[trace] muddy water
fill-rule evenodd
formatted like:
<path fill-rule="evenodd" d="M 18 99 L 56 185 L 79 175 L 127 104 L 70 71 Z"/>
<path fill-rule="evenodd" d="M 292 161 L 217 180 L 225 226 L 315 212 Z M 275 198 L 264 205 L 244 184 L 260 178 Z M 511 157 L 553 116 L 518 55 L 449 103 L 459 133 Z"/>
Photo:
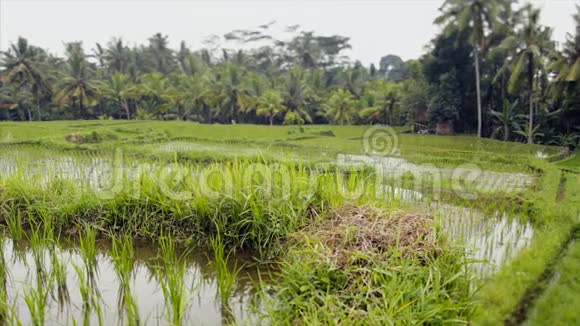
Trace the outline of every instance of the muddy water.
<path fill-rule="evenodd" d="M 230 314 L 219 303 L 215 271 L 205 255 L 201 253 L 195 253 L 187 256 L 187 271 L 184 277 L 188 303 L 184 324 L 193 325 L 215 325 L 228 324 L 234 317 L 238 324 L 254 324 L 259 321 L 255 312 L 255 293 L 259 279 L 266 280 L 270 277 L 272 270 L 258 269 L 248 257 L 234 257 L 230 263 L 245 267 L 236 281 L 235 289 L 230 300 Z M 137 246 L 136 251 L 136 261 L 131 289 L 137 302 L 142 325 L 168 325 L 164 297 L 155 268 L 159 264 L 151 247 Z M 36 266 L 32 250 L 24 244 L 15 245 L 12 241 L 7 239 L 3 243 L 2 247 L 9 275 L 7 284 L 8 300 L 10 305 L 15 304 L 17 316 L 24 325 L 31 324 L 31 315 L 23 298 L 26 292 L 37 286 Z M 56 249 L 60 262 L 66 266 L 67 286 L 70 298 L 68 302 L 60 301 L 55 287 L 48 299 L 45 317 L 47 325 L 66 325 L 83 324 L 86 318 L 82 308 L 82 298 L 79 285 L 79 277 L 73 266 L 84 266 L 80 252 L 73 247 L 59 246 Z M 93 289 L 98 294 L 104 325 L 123 325 L 122 306 L 119 305 L 119 281 L 106 244 L 101 246 L 98 256 L 98 266 Z M 44 258 L 42 269 L 51 274 L 49 250 L 45 249 L 41 254 Z M 93 310 L 87 319 L 91 325 L 99 325 L 99 315 Z"/>

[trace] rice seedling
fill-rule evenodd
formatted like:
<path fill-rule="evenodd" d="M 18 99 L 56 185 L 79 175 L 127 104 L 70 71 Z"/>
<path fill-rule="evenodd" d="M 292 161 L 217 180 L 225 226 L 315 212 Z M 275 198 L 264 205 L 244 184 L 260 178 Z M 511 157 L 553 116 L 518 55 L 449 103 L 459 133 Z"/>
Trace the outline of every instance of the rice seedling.
<path fill-rule="evenodd" d="M 187 266 L 185 260 L 178 256 L 174 239 L 163 237 L 159 239 L 159 257 L 161 264 L 157 269 L 157 276 L 165 299 L 166 317 L 167 322 L 175 326 L 181 325 L 186 314 L 191 296 L 186 285 L 185 275 L 187 270 Z"/>
<path fill-rule="evenodd" d="M 29 286 L 25 291 L 24 296 L 24 300 L 27 306 L 31 316 L 31 321 L 34 326 L 41 326 L 45 325 L 46 310 L 48 306 L 48 301 L 50 297 L 50 293 L 51 291 L 53 278 L 49 277 L 43 281 L 37 283 L 36 287 Z"/>
<path fill-rule="evenodd" d="M 5 221 L 9 231 L 10 237 L 14 242 L 18 242 L 24 238 L 24 234 L 22 214 L 21 210 L 12 211 L 8 211 L 4 208 L 4 215 Z"/>
<path fill-rule="evenodd" d="M 7 291 L 8 279 L 8 271 L 5 258 L 4 249 L 4 245 L 5 239 L 2 237 L 0 237 L 0 324 L 4 323 L 8 320 L 9 314 L 8 295 Z"/>
<path fill-rule="evenodd" d="M 231 310 L 229 307 L 229 300 L 235 288 L 237 279 L 242 268 L 237 266 L 237 262 L 231 271 L 228 266 L 228 262 L 231 256 L 232 251 L 226 254 L 226 249 L 219 233 L 215 237 L 211 239 L 211 247 L 214 254 L 213 258 L 214 258 L 213 264 L 216 270 L 216 280 L 218 287 L 218 294 L 221 304 L 222 310 Z"/>
<path fill-rule="evenodd" d="M 50 252 L 50 257 L 52 270 L 51 271 L 54 278 L 54 282 L 56 283 L 57 301 L 60 307 L 61 311 L 63 310 L 65 305 L 67 305 L 70 301 L 70 295 L 67 283 L 67 263 L 69 262 L 63 261 L 60 257 L 60 253 L 53 247 Z"/>
<path fill-rule="evenodd" d="M 89 281 L 93 283 L 97 280 L 95 280 L 97 269 L 98 261 L 97 259 L 98 251 L 96 243 L 96 232 L 94 228 L 86 224 L 83 230 L 83 234 L 79 238 L 79 247 L 80 251 L 84 264 Z"/>
<path fill-rule="evenodd" d="M 95 312 L 98 318 L 99 325 L 104 325 L 103 312 L 99 295 L 96 291 L 96 288 L 91 280 L 91 272 L 89 268 L 80 266 L 74 263 L 71 263 L 76 273 L 78 280 L 78 288 L 82 299 L 82 303 L 83 325 L 88 326 L 90 323 L 90 318 L 93 311 Z"/>
<path fill-rule="evenodd" d="M 29 233 L 28 240 L 30 244 L 31 251 L 33 259 L 36 280 L 38 289 L 44 289 L 49 281 L 50 275 L 46 269 L 46 251 L 47 239 L 43 237 L 39 228 L 32 228 Z"/>
<path fill-rule="evenodd" d="M 118 293 L 118 306 L 121 311 L 119 312 L 122 317 L 123 313 L 123 308 L 127 315 L 127 320 L 126 324 L 133 326 L 139 325 L 140 323 L 139 311 L 135 296 L 133 294 L 131 288 L 131 283 L 133 279 L 134 265 L 135 259 L 133 241 L 131 237 L 127 236 L 122 238 L 116 237 L 113 238 L 111 257 L 118 278 L 120 283 Z"/>

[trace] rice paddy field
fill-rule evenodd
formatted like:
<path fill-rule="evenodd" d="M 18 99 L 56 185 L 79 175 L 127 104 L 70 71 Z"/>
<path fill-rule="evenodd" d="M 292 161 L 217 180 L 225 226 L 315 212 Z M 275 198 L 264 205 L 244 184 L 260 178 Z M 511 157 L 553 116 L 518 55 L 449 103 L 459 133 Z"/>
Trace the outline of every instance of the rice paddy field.
<path fill-rule="evenodd" d="M 466 136 L 415 135 L 402 128 L 351 126 L 290 126 L 208 125 L 185 122 L 115 121 L 71 121 L 61 122 L 0 123 L 0 325 L 366 325 L 433 324 L 518 325 L 579 324 L 579 298 L 580 163 L 562 148 L 497 141 Z"/>

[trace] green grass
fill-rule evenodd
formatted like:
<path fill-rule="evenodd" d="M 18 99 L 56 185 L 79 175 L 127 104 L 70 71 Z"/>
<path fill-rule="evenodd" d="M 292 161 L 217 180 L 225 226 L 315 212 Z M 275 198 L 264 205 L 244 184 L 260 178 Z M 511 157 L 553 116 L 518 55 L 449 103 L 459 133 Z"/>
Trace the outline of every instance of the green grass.
<path fill-rule="evenodd" d="M 451 248 L 444 249 L 444 253 L 437 256 L 428 256 L 421 259 L 405 256 L 395 248 L 386 253 L 366 252 L 359 251 L 349 252 L 346 266 L 338 265 L 325 247 L 315 238 L 300 239 L 300 245 L 291 248 L 282 265 L 281 282 L 272 286 L 273 298 L 268 302 L 266 312 L 267 318 L 277 325 L 310 324 L 314 325 L 329 324 L 362 325 L 369 323 L 379 325 L 408 324 L 456 324 L 467 323 L 474 307 L 471 297 L 469 275 L 465 273 L 466 259 L 459 250 Z"/>
<path fill-rule="evenodd" d="M 565 257 L 556 267 L 554 278 L 546 291 L 538 301 L 529 317 L 528 323 L 531 325 L 576 325 L 580 324 L 580 312 L 577 307 L 580 307 L 580 276 L 580 243 L 576 238 L 570 246 Z"/>
<path fill-rule="evenodd" d="M 557 166 L 564 168 L 580 171 L 580 152 L 576 151 L 578 152 L 573 153 L 571 157 L 557 163 Z"/>
<path fill-rule="evenodd" d="M 115 148 L 141 156 L 174 159 L 175 155 L 152 150 L 160 145 L 177 141 L 199 143 L 204 149 L 177 154 L 179 158 L 207 161 L 243 157 L 257 159 L 264 157 L 281 159 L 298 155 L 304 160 L 323 161 L 334 161 L 339 153 L 356 154 L 365 154 L 363 137 L 369 126 L 304 126 L 210 125 L 176 121 L 55 121 L 53 122 L 30 122 L 24 123 L 0 122 L 0 144 L 17 143 L 33 143 L 60 148 L 110 151 Z M 479 139 L 473 136 L 431 136 L 401 133 L 407 129 L 396 126 L 397 138 L 395 152 L 414 162 L 451 166 L 467 162 L 486 163 L 488 169 L 502 169 L 501 165 L 517 163 L 525 163 L 539 152 L 544 152 L 549 156 L 556 156 L 561 149 L 554 147 L 505 142 L 488 139 Z M 88 139 L 85 143 L 78 144 L 64 139 L 71 134 L 78 134 Z M 248 148 L 253 150 L 252 154 L 247 153 Z M 224 150 L 224 145 L 231 149 Z M 488 163 L 500 165 L 496 167 Z"/>

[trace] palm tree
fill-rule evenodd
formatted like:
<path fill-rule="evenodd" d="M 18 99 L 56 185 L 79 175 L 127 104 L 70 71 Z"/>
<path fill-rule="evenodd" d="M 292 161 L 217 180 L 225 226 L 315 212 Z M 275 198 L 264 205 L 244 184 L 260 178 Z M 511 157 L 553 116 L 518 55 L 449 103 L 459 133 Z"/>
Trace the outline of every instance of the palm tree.
<path fill-rule="evenodd" d="M 168 80 L 160 73 L 155 73 L 146 74 L 141 76 L 138 91 L 141 97 L 141 102 L 146 104 L 147 109 L 158 118 L 161 118 L 168 108 L 167 103 L 167 94 L 170 87 Z"/>
<path fill-rule="evenodd" d="M 533 143 L 533 139 L 544 137 L 544 134 L 539 131 L 539 130 L 541 126 L 542 125 L 538 124 L 531 129 L 528 129 L 533 125 L 531 124 L 525 124 L 524 122 L 523 126 L 519 125 L 517 126 L 515 131 L 513 132 L 521 136 L 525 139 L 527 138 L 527 143 Z M 532 138 L 532 141 L 530 142 L 530 138 Z"/>
<path fill-rule="evenodd" d="M 213 76 L 214 80 L 214 92 L 213 96 L 216 107 L 219 111 L 215 113 L 221 116 L 222 120 L 236 122 L 239 113 L 245 109 L 246 84 L 244 82 L 244 78 L 246 71 L 244 68 L 230 63 L 228 63 L 216 70 Z"/>
<path fill-rule="evenodd" d="M 338 90 L 333 92 L 328 101 L 326 105 L 326 112 L 330 120 L 341 125 L 343 125 L 351 120 L 352 115 L 355 102 L 353 95 L 350 92 L 343 89 Z"/>
<path fill-rule="evenodd" d="M 184 91 L 182 87 L 176 86 L 170 86 L 169 88 L 162 97 L 167 104 L 166 105 L 168 110 L 174 109 L 176 113 L 172 114 L 176 119 L 181 120 L 186 120 L 190 117 L 190 112 L 187 106 L 188 97 L 188 93 Z"/>
<path fill-rule="evenodd" d="M 14 85 L 18 88 L 27 87 L 33 95 L 38 111 L 40 111 L 40 100 L 44 97 L 50 96 L 52 91 L 42 72 L 42 62 L 46 55 L 42 50 L 36 47 L 29 45 L 25 38 L 19 37 L 16 44 L 12 44 L 8 52 L 0 52 L 2 56 L 0 64 L 3 68 L 2 75 L 2 80 L 8 84 Z M 28 108 L 28 118 L 31 122 L 32 116 Z M 40 119 L 40 113 L 38 118 Z"/>
<path fill-rule="evenodd" d="M 510 134 L 512 130 L 521 129 L 519 121 L 520 115 L 516 114 L 515 112 L 518 105 L 518 101 L 517 100 L 510 104 L 508 100 L 504 99 L 503 108 L 501 112 L 490 110 L 490 114 L 499 125 L 493 130 L 492 135 L 492 139 L 496 135 L 503 134 L 503 140 L 505 141 L 509 140 Z"/>
<path fill-rule="evenodd" d="M 549 67 L 549 69 L 557 73 L 556 81 L 563 82 L 576 82 L 580 81 L 580 6 L 576 5 L 577 13 L 573 15 L 577 28 L 575 35 L 567 34 L 567 38 L 564 47 L 562 55 L 558 55 L 553 63 Z"/>
<path fill-rule="evenodd" d="M 359 99 L 362 95 L 364 91 L 365 82 L 368 78 L 365 68 L 358 62 L 355 67 L 347 69 L 342 75 L 343 82 L 344 88 L 348 90 L 355 98 Z"/>
<path fill-rule="evenodd" d="M 392 117 L 396 109 L 400 106 L 401 100 L 401 94 L 400 85 L 393 83 L 389 83 L 382 81 L 378 81 L 374 83 L 369 91 L 374 100 L 374 105 L 361 111 L 360 116 L 366 120 L 382 121 L 383 124 L 389 125 L 393 124 Z"/>
<path fill-rule="evenodd" d="M 206 122 L 211 122 L 211 116 L 209 109 L 211 106 L 209 102 L 210 92 L 208 87 L 209 83 L 205 77 L 201 75 L 193 75 L 189 76 L 182 74 L 179 78 L 179 87 L 184 96 L 183 106 L 185 111 L 183 118 L 189 117 L 195 113 L 201 115 L 205 115 Z"/>
<path fill-rule="evenodd" d="M 85 107 L 95 105 L 100 95 L 99 91 L 100 87 L 99 83 L 94 78 L 94 68 L 87 62 L 85 53 L 80 42 L 74 42 L 66 44 L 66 54 L 67 58 L 66 65 L 66 70 L 58 87 L 59 91 L 55 94 L 55 99 L 58 104 L 76 107 L 80 113 L 84 112 Z"/>
<path fill-rule="evenodd" d="M 275 90 L 268 90 L 259 98 L 258 103 L 258 107 L 256 112 L 258 116 L 263 116 L 268 118 L 270 126 L 272 126 L 274 117 L 279 114 L 286 111 L 286 107 L 284 105 L 284 99 L 281 93 Z"/>
<path fill-rule="evenodd" d="M 564 123 L 565 128 L 567 132 L 572 132 L 572 126 L 579 125 L 580 119 L 580 6 L 576 6 L 576 12 L 573 16 L 576 27 L 576 35 L 568 34 L 562 53 L 556 51 L 548 68 L 551 72 L 556 74 L 555 82 L 550 85 L 554 95 L 563 97 L 562 114 L 560 118 Z"/>
<path fill-rule="evenodd" d="M 124 44 L 122 39 L 118 38 L 113 38 L 111 42 L 109 42 L 106 49 L 104 50 L 103 59 L 108 67 L 109 72 L 118 72 L 125 73 L 128 69 L 130 58 L 130 51 L 128 47 Z"/>
<path fill-rule="evenodd" d="M 304 70 L 300 68 L 293 68 L 288 73 L 283 82 L 284 84 L 284 104 L 288 109 L 287 115 L 290 114 L 289 117 L 292 117 L 291 121 L 300 120 L 308 122 L 312 122 L 312 119 L 306 108 L 310 96 L 311 90 L 305 78 Z"/>
<path fill-rule="evenodd" d="M 163 74 L 168 75 L 175 62 L 174 61 L 173 51 L 168 47 L 168 36 L 163 36 L 160 32 L 149 38 L 149 43 L 148 52 L 151 56 L 150 59 L 154 70 Z"/>
<path fill-rule="evenodd" d="M 524 14 L 524 24 L 516 35 L 506 38 L 501 46 L 511 49 L 514 54 L 511 64 L 513 65 L 508 85 L 508 91 L 512 94 L 516 93 L 520 90 L 523 80 L 527 81 L 528 100 L 529 110 L 529 126 L 525 129 L 529 132 L 528 137 L 528 143 L 533 143 L 534 139 L 533 132 L 538 128 L 534 128 L 534 84 L 541 78 L 546 79 L 547 75 L 543 65 L 543 58 L 553 46 L 551 39 L 551 29 L 540 25 L 539 21 L 540 13 L 539 9 L 535 9 L 531 5 L 527 5 L 522 9 Z"/>
<path fill-rule="evenodd" d="M 27 90 L 23 88 L 16 87 L 16 85 L 5 84 L 0 87 L 0 117 L 2 114 L 3 109 L 13 110 L 11 109 L 17 109 L 18 120 L 22 114 L 27 117 L 24 119 L 29 119 L 30 115 L 30 111 L 29 109 L 33 104 L 34 100 L 31 93 Z M 19 109 L 21 109 L 26 107 L 27 111 L 20 114 Z M 10 111 L 6 112 L 9 118 L 11 116 Z"/>
<path fill-rule="evenodd" d="M 132 98 L 136 95 L 137 91 L 135 87 L 130 81 L 128 76 L 124 74 L 119 72 L 115 72 L 107 81 L 102 87 L 101 90 L 103 97 L 107 98 L 113 101 L 123 109 L 128 120 L 131 119 L 131 115 L 128 100 Z"/>
<path fill-rule="evenodd" d="M 480 73 L 480 53 L 484 47 L 486 38 L 485 31 L 491 28 L 497 15 L 497 0 L 446 0 L 440 10 L 444 13 L 436 19 L 434 23 L 441 24 L 452 22 L 451 28 L 448 27 L 449 34 L 455 27 L 460 33 L 469 33 L 469 39 L 470 43 L 473 47 L 473 52 L 475 69 L 478 118 L 478 137 L 482 137 L 482 112 L 480 82 L 481 78 Z"/>

